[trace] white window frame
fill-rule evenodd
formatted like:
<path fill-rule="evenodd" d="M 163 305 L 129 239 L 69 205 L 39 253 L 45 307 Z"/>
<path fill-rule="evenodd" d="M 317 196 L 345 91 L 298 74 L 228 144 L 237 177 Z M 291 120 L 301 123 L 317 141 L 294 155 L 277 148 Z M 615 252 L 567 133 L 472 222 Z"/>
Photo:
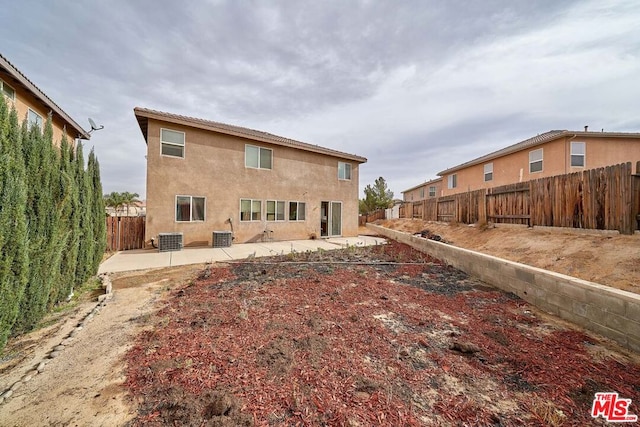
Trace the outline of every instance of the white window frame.
<path fill-rule="evenodd" d="M 274 200 L 266 200 L 266 221 L 271 222 L 284 222 L 286 218 L 286 205 L 287 205 L 286 201 Z M 279 218 L 280 211 L 278 213 L 278 207 L 280 204 L 282 207 L 281 218 Z M 270 203 L 273 207 L 273 212 L 270 212 Z M 270 214 L 274 216 L 274 219 L 269 219 Z"/>
<path fill-rule="evenodd" d="M 543 170 L 543 165 L 544 155 L 543 148 L 540 148 L 535 150 L 531 150 L 529 153 L 529 173 L 541 173 Z M 538 164 L 536 163 L 540 163 L 540 169 L 538 170 L 532 170 L 534 164 Z M 537 153 L 540 153 L 539 158 L 538 160 L 537 156 Z"/>
<path fill-rule="evenodd" d="M 10 85 L 4 81 L 5 80 L 0 79 L 0 93 L 3 93 L 6 97 L 12 101 L 15 101 L 16 95 L 15 88 Z M 8 93 L 6 88 L 10 88 L 12 93 Z"/>
<path fill-rule="evenodd" d="M 586 143 L 578 141 L 572 141 L 570 149 L 570 167 L 579 167 L 584 168 L 586 165 Z M 574 165 L 574 158 L 582 158 L 582 165 Z M 579 147 L 577 146 L 582 146 L 581 153 L 574 152 L 574 147 Z"/>
<path fill-rule="evenodd" d="M 429 189 L 429 197 L 436 197 L 436 186 L 430 186 Z"/>
<path fill-rule="evenodd" d="M 34 123 L 40 129 L 42 130 L 43 128 L 44 121 L 42 116 L 34 110 L 30 108 L 28 108 L 27 118 L 27 122 L 31 127 Z"/>
<path fill-rule="evenodd" d="M 457 174 L 449 174 L 448 177 L 447 183 L 448 185 L 448 189 L 453 189 L 457 188 Z"/>
<path fill-rule="evenodd" d="M 493 162 L 484 165 L 484 182 L 489 182 L 493 180 Z"/>
<path fill-rule="evenodd" d="M 181 222 L 179 223 L 188 222 L 204 222 L 206 219 L 206 197 L 202 196 L 178 195 L 176 195 L 175 200 L 175 222 Z M 189 198 L 189 220 L 184 220 L 178 219 L 178 198 Z M 203 204 L 202 219 L 194 219 L 194 199 L 202 199 Z"/>
<path fill-rule="evenodd" d="M 176 130 L 167 128 L 160 128 L 160 152 L 161 156 L 167 157 L 178 158 L 185 158 L 186 148 L 186 133 L 181 131 Z M 172 132 L 178 134 L 182 134 L 183 138 L 182 144 L 171 141 L 163 141 L 163 132 L 165 131 Z M 180 156 L 175 155 L 171 154 L 167 154 L 163 153 L 163 147 L 164 145 L 175 147 L 180 147 L 182 150 L 182 155 Z"/>
<path fill-rule="evenodd" d="M 351 180 L 352 174 L 352 167 L 351 163 L 343 162 L 338 162 L 338 179 L 341 180 Z"/>
<path fill-rule="evenodd" d="M 240 201 L 240 222 L 254 222 L 262 220 L 262 200 L 257 199 L 242 198 Z M 250 203 L 249 219 L 243 219 L 243 213 L 242 208 L 243 202 L 247 201 L 251 202 Z M 257 203 L 259 209 L 255 209 Z"/>
<path fill-rule="evenodd" d="M 425 187 L 421 187 L 423 188 L 420 188 L 420 198 L 423 199 L 425 198 Z"/>
<path fill-rule="evenodd" d="M 294 222 L 301 222 L 306 221 L 306 202 L 296 201 L 289 201 L 289 209 L 288 214 L 289 212 L 288 220 Z M 291 210 L 293 205 L 295 205 L 296 206 L 295 211 L 295 217 L 293 220 L 291 215 L 292 211 Z M 302 209 L 303 216 L 304 217 L 300 218 L 300 208 L 301 204 L 303 207 L 303 211 Z"/>
<path fill-rule="evenodd" d="M 245 144 L 245 166 L 246 168 L 266 170 L 273 170 L 273 150 L 268 148 L 250 144 Z M 257 149 L 257 166 L 248 163 L 248 159 L 249 161 L 248 152 L 248 148 L 252 148 Z M 270 152 L 270 159 L 268 167 L 262 165 L 262 151 L 266 151 Z"/>

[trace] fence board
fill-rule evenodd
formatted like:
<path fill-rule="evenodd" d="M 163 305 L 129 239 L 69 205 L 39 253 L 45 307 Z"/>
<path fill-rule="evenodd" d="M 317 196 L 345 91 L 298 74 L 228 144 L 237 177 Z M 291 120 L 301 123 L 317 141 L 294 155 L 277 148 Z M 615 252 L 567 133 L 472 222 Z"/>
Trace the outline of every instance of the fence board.
<path fill-rule="evenodd" d="M 139 249 L 144 248 L 145 217 L 126 217 L 106 216 L 107 240 L 107 250 L 113 251 Z"/>
<path fill-rule="evenodd" d="M 408 204 L 401 217 L 421 218 L 427 220 L 449 222 L 473 223 L 484 220 L 503 223 L 522 224 L 545 226 L 617 230 L 624 234 L 632 234 L 638 226 L 637 215 L 640 215 L 640 174 L 632 175 L 631 162 L 608 167 L 543 178 L 521 183 L 441 197 Z M 635 170 L 640 172 L 640 161 Z"/>

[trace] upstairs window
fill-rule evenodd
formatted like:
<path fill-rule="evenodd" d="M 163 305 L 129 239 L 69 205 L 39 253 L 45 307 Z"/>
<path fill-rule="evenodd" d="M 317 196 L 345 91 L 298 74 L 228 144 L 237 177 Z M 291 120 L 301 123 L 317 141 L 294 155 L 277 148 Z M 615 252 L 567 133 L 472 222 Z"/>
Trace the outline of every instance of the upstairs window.
<path fill-rule="evenodd" d="M 266 203 L 266 221 L 285 221 L 285 201 L 276 201 L 268 200 Z"/>
<path fill-rule="evenodd" d="M 303 202 L 289 202 L 289 221 L 304 221 L 306 213 L 306 204 Z"/>
<path fill-rule="evenodd" d="M 38 128 L 42 129 L 43 125 L 43 118 L 37 113 L 31 109 L 29 107 L 27 118 L 29 126 L 33 126 L 34 125 L 38 126 Z"/>
<path fill-rule="evenodd" d="M 484 165 L 484 181 L 487 182 L 492 181 L 493 179 L 493 163 L 489 163 Z"/>
<path fill-rule="evenodd" d="M 424 187 L 420 189 L 420 198 L 423 199 L 425 198 L 425 189 Z"/>
<path fill-rule="evenodd" d="M 272 169 L 272 150 L 265 148 L 246 144 L 245 147 L 245 165 L 247 168 L 268 169 Z"/>
<path fill-rule="evenodd" d="M 341 180 L 351 180 L 351 163 L 339 162 L 338 165 L 338 178 Z"/>
<path fill-rule="evenodd" d="M 15 100 L 15 92 L 14 88 L 8 85 L 7 83 L 0 79 L 0 92 L 1 92 L 7 97 L 13 101 Z"/>
<path fill-rule="evenodd" d="M 205 197 L 183 196 L 176 196 L 176 222 L 184 222 L 205 221 Z"/>
<path fill-rule="evenodd" d="M 261 221 L 261 210 L 262 202 L 261 200 L 245 199 L 241 199 L 240 214 L 240 221 Z"/>
<path fill-rule="evenodd" d="M 457 174 L 453 174 L 448 176 L 448 189 L 453 189 L 457 187 Z"/>
<path fill-rule="evenodd" d="M 434 186 L 430 186 L 429 189 L 429 197 L 435 197 L 436 195 L 436 187 Z"/>
<path fill-rule="evenodd" d="M 571 142 L 571 167 L 585 167 L 585 142 Z"/>
<path fill-rule="evenodd" d="M 529 152 L 529 169 L 530 173 L 541 172 L 543 169 L 543 150 L 542 148 L 535 150 Z"/>
<path fill-rule="evenodd" d="M 185 148 L 185 133 L 183 132 L 166 129 L 161 129 L 161 154 L 167 156 L 175 157 L 184 158 Z"/>

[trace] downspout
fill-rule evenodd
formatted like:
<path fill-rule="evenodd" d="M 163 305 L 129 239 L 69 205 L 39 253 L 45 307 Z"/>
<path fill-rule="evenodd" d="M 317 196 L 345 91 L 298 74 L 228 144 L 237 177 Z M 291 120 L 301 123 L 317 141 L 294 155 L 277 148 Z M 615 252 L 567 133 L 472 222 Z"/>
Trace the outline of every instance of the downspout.
<path fill-rule="evenodd" d="M 570 151 L 570 145 L 571 141 L 577 137 L 577 134 L 574 134 L 573 136 L 568 139 L 566 144 L 565 145 L 565 163 L 564 167 L 565 171 L 565 176 L 568 172 L 567 167 L 568 161 L 567 163 L 568 158 L 567 156 L 567 152 L 568 148 Z"/>

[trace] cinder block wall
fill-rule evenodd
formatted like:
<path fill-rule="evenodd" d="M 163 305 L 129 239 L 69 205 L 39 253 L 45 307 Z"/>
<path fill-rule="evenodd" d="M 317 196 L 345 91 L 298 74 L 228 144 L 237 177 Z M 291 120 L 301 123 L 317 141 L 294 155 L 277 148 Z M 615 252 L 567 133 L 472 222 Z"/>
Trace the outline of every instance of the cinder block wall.
<path fill-rule="evenodd" d="M 640 295 L 572 277 L 460 248 L 367 223 L 368 228 L 383 236 L 408 245 L 441 260 L 462 271 L 502 290 L 514 293 L 524 300 L 542 310 L 616 341 L 626 348 L 640 353 Z"/>

